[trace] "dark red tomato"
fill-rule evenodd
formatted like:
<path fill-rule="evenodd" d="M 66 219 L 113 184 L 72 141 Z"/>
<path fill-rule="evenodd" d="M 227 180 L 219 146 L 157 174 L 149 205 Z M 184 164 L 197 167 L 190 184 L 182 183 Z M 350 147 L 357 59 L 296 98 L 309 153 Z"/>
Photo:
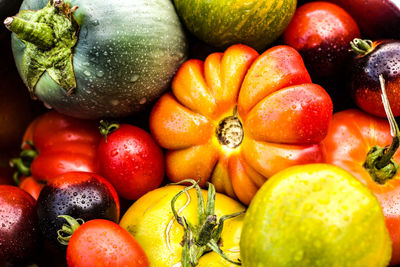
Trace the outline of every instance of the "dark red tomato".
<path fill-rule="evenodd" d="M 87 222 L 78 227 L 72 235 L 67 248 L 67 262 L 69 267 L 84 267 L 107 266 L 143 267 L 150 266 L 148 259 L 143 249 L 133 236 L 126 230 L 114 222 L 100 219 L 96 219 Z"/>
<path fill-rule="evenodd" d="M 394 117 L 400 116 L 400 40 L 378 40 L 373 42 L 366 40 L 357 39 L 353 41 L 353 48 L 356 52 L 349 64 L 349 73 L 348 82 L 351 92 L 353 98 L 358 107 L 370 114 L 385 118 L 386 116 L 382 102 L 379 76 L 381 73 L 385 81 L 386 91 Z"/>
<path fill-rule="evenodd" d="M 0 185 L 0 266 L 14 266 L 25 262 L 33 257 L 38 246 L 39 238 L 39 234 L 35 210 L 35 200 L 27 193 L 18 187 L 6 185 Z"/>
<path fill-rule="evenodd" d="M 31 174 L 36 180 L 48 181 L 64 173 L 72 171 L 76 171 L 97 172 L 96 163 L 95 159 L 97 146 L 101 138 L 97 125 L 94 121 L 83 120 L 74 118 L 58 113 L 55 111 L 50 111 L 35 119 L 28 127 L 25 132 L 23 142 L 31 140 L 38 154 L 31 162 L 30 169 L 30 173 L 21 173 L 27 175 Z M 31 147 L 26 145 L 23 148 L 28 149 Z"/>
<path fill-rule="evenodd" d="M 352 16 L 358 23 L 361 29 L 361 32 L 370 38 L 400 38 L 400 0 L 329 0 L 329 1 L 341 6 L 352 15 Z"/>
<path fill-rule="evenodd" d="M 326 2 L 310 2 L 299 7 L 296 11 L 293 18 L 283 34 L 284 42 L 299 51 L 303 58 L 308 69 L 312 74 L 324 77 L 331 76 L 340 71 L 350 56 L 349 47 L 349 42 L 356 38 L 360 37 L 360 32 L 357 24 L 353 18 L 342 8 L 334 4 Z"/>
<path fill-rule="evenodd" d="M 127 124 L 121 124 L 119 128 L 107 136 L 107 141 L 103 138 L 98 147 L 97 154 L 97 158 L 99 166 L 99 173 L 109 180 L 114 186 L 120 196 L 126 199 L 133 200 L 137 199 L 149 191 L 158 188 L 162 182 L 165 170 L 164 165 L 164 158 L 162 150 L 155 142 L 150 134 L 138 127 Z"/>
<path fill-rule="evenodd" d="M 46 238 L 54 245 L 60 248 L 63 248 L 57 241 L 57 230 L 60 230 L 65 220 L 57 217 L 60 215 L 68 215 L 76 218 L 80 218 L 86 221 L 94 219 L 105 219 L 117 222 L 119 221 L 120 205 L 117 193 L 112 185 L 104 178 L 94 173 L 82 172 L 67 172 L 53 179 L 46 184 L 39 195 L 36 206 L 36 210 L 41 231 Z"/>

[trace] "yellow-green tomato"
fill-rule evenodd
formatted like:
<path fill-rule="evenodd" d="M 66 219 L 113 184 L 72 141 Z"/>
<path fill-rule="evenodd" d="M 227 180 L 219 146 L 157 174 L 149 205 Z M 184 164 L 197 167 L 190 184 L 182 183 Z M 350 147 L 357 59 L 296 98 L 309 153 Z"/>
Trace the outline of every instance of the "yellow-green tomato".
<path fill-rule="evenodd" d="M 141 245 L 145 251 L 149 259 L 151 266 L 164 267 L 176 267 L 181 266 L 182 248 L 182 242 L 184 234 L 184 229 L 175 219 L 171 207 L 171 202 L 172 198 L 186 187 L 178 185 L 169 185 L 149 192 L 136 201 L 127 211 L 123 216 L 120 222 L 121 226 L 129 231 Z M 239 260 L 240 255 L 239 244 L 244 215 L 239 216 L 226 220 L 223 225 L 223 230 L 218 244 L 220 248 L 228 258 L 236 262 Z M 198 216 L 197 194 L 195 189 L 190 189 L 187 193 L 183 193 L 177 200 L 175 204 L 176 210 L 179 216 L 185 217 L 188 222 L 195 225 L 197 224 Z M 221 216 L 231 214 L 245 210 L 245 209 L 239 202 L 224 195 L 216 193 L 215 200 L 215 213 L 219 219 Z M 207 253 L 199 259 L 198 266 L 216 267 L 231 266 L 238 266 L 228 262 L 215 252 Z M 201 190 L 205 203 L 207 199 L 207 191 Z"/>
<path fill-rule="evenodd" d="M 326 164 L 311 164 L 291 167 L 280 172 L 269 179 L 257 193 L 250 205 L 245 217 L 240 243 L 242 266 L 253 267 L 271 266 L 275 267 L 286 266 L 321 266 L 325 267 L 330 266 L 372 267 L 387 266 L 391 255 L 391 242 L 378 201 L 372 193 L 349 173 L 341 168 Z"/>

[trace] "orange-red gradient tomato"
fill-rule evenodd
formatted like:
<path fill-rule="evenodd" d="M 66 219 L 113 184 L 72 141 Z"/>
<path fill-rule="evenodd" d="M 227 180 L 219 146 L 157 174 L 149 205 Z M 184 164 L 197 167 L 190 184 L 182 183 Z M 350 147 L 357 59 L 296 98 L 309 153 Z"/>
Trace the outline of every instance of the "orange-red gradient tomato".
<path fill-rule="evenodd" d="M 242 203 L 249 204 L 256 191 L 271 175 L 289 166 L 322 161 L 320 142 L 325 137 L 332 114 L 332 100 L 322 87 L 312 83 L 301 57 L 296 50 L 288 46 L 276 46 L 259 55 L 254 49 L 244 45 L 233 45 L 223 53 L 214 53 L 208 56 L 204 62 L 199 60 L 190 60 L 182 65 L 172 82 L 172 93 L 164 94 L 154 106 L 150 116 L 150 128 L 153 135 L 160 145 L 168 150 L 166 157 L 166 170 L 168 178 L 174 182 L 186 179 L 200 180 L 201 186 L 210 180 L 219 192 L 223 192 L 231 196 L 236 196 Z"/>
<path fill-rule="evenodd" d="M 356 178 L 362 182 L 374 193 L 381 205 L 392 241 L 392 255 L 391 264 L 394 265 L 400 264 L 400 173 L 397 173 L 394 177 L 383 184 L 377 183 L 363 166 L 366 159 L 368 151 L 374 146 L 384 147 L 391 144 L 392 140 L 389 124 L 387 120 L 375 117 L 358 110 L 351 109 L 339 112 L 334 114 L 327 136 L 322 143 L 325 162 L 339 166 L 353 174 Z M 400 153 L 398 150 L 393 157 L 395 162 L 400 163 Z"/>

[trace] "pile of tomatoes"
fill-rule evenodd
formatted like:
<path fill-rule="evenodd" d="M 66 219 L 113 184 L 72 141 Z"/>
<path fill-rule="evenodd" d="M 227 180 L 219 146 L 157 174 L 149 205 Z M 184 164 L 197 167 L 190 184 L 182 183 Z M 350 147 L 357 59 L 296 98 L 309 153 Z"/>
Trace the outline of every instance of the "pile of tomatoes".
<path fill-rule="evenodd" d="M 34 72 L 46 65 L 32 54 L 22 54 L 22 44 L 42 57 L 48 52 L 42 43 L 48 39 L 27 34 L 12 23 L 38 23 L 47 32 L 49 14 L 45 19 L 34 17 L 35 11 L 22 11 L 4 24 L 14 33 L 13 37 L 4 29 L 0 31 L 1 50 L 4 55 L 0 65 L 0 259 L 0 266 L 274 266 L 329 266 L 334 265 L 383 266 L 400 264 L 400 180 L 398 172 L 400 135 L 396 120 L 400 113 L 400 37 L 395 29 L 400 23 L 400 5 L 391 0 L 383 6 L 376 1 L 353 1 L 271 1 L 271 5 L 251 3 L 243 6 L 232 5 L 232 21 L 217 30 L 212 17 L 196 14 L 198 3 L 175 0 L 176 15 L 180 18 L 187 41 L 176 37 L 176 47 L 148 46 L 161 51 L 139 56 L 143 66 L 133 66 L 141 75 L 127 73 L 125 65 L 108 76 L 101 70 L 92 75 L 79 65 L 71 83 L 67 67 L 73 56 L 68 56 L 47 67 L 48 74 L 36 77 Z M 94 19 L 82 0 L 82 11 L 61 1 L 25 0 L 21 7 L 45 5 L 57 15 L 66 15 L 68 22 L 82 33 L 103 24 L 85 21 Z M 103 46 L 90 38 L 78 41 L 79 63 L 84 54 L 81 46 L 97 44 L 87 53 L 90 64 L 124 64 L 108 60 L 108 56 L 129 60 L 126 51 L 112 50 L 108 42 L 104 60 L 93 60 L 93 51 Z M 274 31 L 254 26 L 248 18 L 256 20 L 263 14 Z M 16 14 L 21 2 L 14 6 L 8 5 L 0 14 L 3 18 Z M 122 88 L 132 89 L 141 86 L 129 98 L 115 93 Z M 201 10 L 213 13 L 214 6 L 204 5 Z M 121 79 L 112 90 L 104 87 L 114 83 L 117 76 Z M 135 39 L 137 50 L 144 51 L 141 43 Z M 56 92 L 46 95 L 46 84 Z M 66 68 L 58 73 L 54 69 L 57 64 Z M 225 8 L 221 11 L 218 23 L 224 20 Z M 102 90 L 97 94 L 90 91 L 97 86 Z M 357 8 L 371 13 L 370 19 Z M 126 35 L 119 41 L 130 43 Z M 64 90 L 64 84 L 76 86 Z M 81 100 L 83 90 L 87 101 Z M 57 81 L 62 77 L 69 81 Z M 72 38 L 79 33 L 71 32 Z"/>

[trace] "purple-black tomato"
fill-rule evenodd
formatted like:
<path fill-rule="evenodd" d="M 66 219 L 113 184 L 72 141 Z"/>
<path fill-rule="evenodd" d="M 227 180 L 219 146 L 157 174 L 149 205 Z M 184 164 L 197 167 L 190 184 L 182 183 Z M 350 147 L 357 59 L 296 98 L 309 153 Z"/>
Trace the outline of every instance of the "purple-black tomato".
<path fill-rule="evenodd" d="M 370 114 L 381 117 L 386 118 L 386 114 L 381 99 L 381 89 L 379 77 L 381 74 L 385 81 L 385 88 L 392 112 L 395 117 L 400 116 L 400 41 L 387 39 L 373 41 L 356 39 L 352 42 L 352 46 L 356 53 L 351 61 L 349 65 L 349 71 L 348 82 L 352 96 L 358 107 Z"/>
<path fill-rule="evenodd" d="M 94 219 L 106 219 L 118 223 L 119 219 L 120 207 L 119 199 L 117 193 L 112 185 L 104 178 L 94 173 L 82 172 L 69 172 L 59 176 L 45 185 L 40 194 L 37 201 L 36 210 L 41 231 L 45 237 L 56 247 L 62 247 L 57 240 L 57 231 L 61 229 L 66 220 L 58 217 L 60 215 L 68 215 L 75 218 L 80 218 L 86 221 Z"/>

